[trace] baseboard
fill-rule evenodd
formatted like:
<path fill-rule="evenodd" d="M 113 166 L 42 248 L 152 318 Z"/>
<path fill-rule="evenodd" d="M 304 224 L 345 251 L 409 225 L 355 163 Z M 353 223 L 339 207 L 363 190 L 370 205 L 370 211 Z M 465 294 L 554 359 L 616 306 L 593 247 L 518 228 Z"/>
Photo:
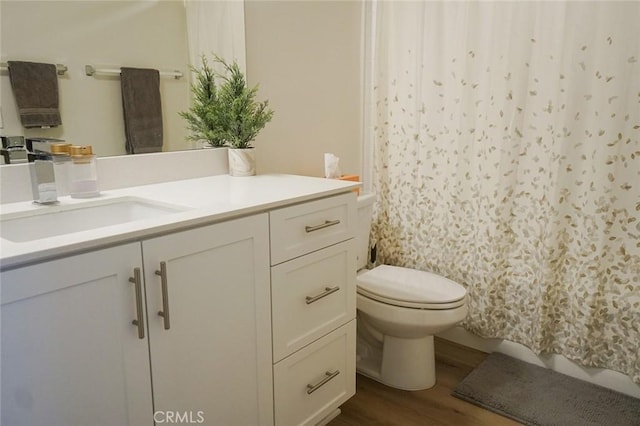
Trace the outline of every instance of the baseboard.
<path fill-rule="evenodd" d="M 520 344 L 502 339 L 487 339 L 479 337 L 465 330 L 460 326 L 436 335 L 440 338 L 447 340 L 488 353 L 493 352 L 499 352 L 530 363 L 551 369 L 560 373 L 623 393 L 640 399 L 640 385 L 636 384 L 627 375 L 607 369 L 583 367 L 561 355 L 551 354 L 537 355 L 528 348 Z"/>

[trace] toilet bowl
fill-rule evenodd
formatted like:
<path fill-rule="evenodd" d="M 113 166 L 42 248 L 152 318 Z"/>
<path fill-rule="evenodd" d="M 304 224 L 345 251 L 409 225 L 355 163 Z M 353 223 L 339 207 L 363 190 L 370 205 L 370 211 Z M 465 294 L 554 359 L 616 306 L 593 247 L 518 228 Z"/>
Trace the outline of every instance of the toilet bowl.
<path fill-rule="evenodd" d="M 365 269 L 368 260 L 370 223 L 375 194 L 358 196 L 358 233 L 356 240 L 358 247 L 357 303 L 357 371 L 391 387 L 407 390 L 420 390 L 432 387 L 436 381 L 433 336 L 460 323 L 467 316 L 466 291 L 460 284 L 433 273 L 395 266 L 381 265 L 369 270 Z"/>

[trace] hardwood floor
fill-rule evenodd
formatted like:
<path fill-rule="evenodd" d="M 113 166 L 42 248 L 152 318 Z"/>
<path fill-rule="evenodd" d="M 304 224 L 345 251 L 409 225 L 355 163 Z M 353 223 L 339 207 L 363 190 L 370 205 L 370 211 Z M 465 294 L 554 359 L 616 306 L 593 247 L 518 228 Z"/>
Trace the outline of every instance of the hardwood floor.
<path fill-rule="evenodd" d="M 341 406 L 342 413 L 328 424 L 330 426 L 367 426 L 378 425 L 382 426 L 469 425 L 503 426 L 521 424 L 514 421 L 454 397 L 450 395 L 456 384 L 488 355 L 479 351 L 436 338 L 435 348 L 436 356 L 436 370 L 437 384 L 429 390 L 411 392 L 394 389 L 383 385 L 362 375 L 357 374 L 356 395 Z"/>

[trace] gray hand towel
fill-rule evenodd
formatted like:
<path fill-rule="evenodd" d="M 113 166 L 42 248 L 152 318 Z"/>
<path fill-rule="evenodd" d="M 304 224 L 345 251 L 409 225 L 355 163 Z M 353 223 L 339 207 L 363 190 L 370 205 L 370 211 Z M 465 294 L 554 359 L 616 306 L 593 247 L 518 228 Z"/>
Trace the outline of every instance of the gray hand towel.
<path fill-rule="evenodd" d="M 121 69 L 121 83 L 126 141 L 126 149 L 129 154 L 158 152 L 162 151 L 163 141 L 163 128 L 161 102 L 159 83 L 159 71 L 150 69 L 126 68 Z"/>
<path fill-rule="evenodd" d="M 59 108 L 58 81 L 56 65 L 50 64 L 16 61 L 9 61 L 8 65 L 11 84 L 22 124 L 25 128 L 42 127 L 54 127 L 62 124 Z"/>

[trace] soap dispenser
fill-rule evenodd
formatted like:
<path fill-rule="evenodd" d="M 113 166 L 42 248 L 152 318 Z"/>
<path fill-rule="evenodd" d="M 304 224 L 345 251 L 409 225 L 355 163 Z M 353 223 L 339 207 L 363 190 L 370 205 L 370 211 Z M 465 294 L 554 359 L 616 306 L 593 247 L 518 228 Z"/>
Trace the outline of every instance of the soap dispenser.
<path fill-rule="evenodd" d="M 39 152 L 37 153 L 28 153 L 28 159 L 32 190 L 34 203 L 43 205 L 50 204 L 54 204 L 58 202 L 55 178 L 54 173 L 53 162 L 49 153 Z"/>
<path fill-rule="evenodd" d="M 70 188 L 70 194 L 72 198 L 87 198 L 94 197 L 99 195 L 97 177 L 96 157 L 93 153 L 91 145 L 82 146 L 72 145 L 70 151 L 72 162 L 70 170 L 70 178 L 69 182 Z"/>
<path fill-rule="evenodd" d="M 50 149 L 52 155 L 54 172 L 56 182 L 57 190 L 59 196 L 70 194 L 69 186 L 70 174 L 70 169 L 72 165 L 72 161 L 70 151 L 71 143 L 52 143 Z"/>

